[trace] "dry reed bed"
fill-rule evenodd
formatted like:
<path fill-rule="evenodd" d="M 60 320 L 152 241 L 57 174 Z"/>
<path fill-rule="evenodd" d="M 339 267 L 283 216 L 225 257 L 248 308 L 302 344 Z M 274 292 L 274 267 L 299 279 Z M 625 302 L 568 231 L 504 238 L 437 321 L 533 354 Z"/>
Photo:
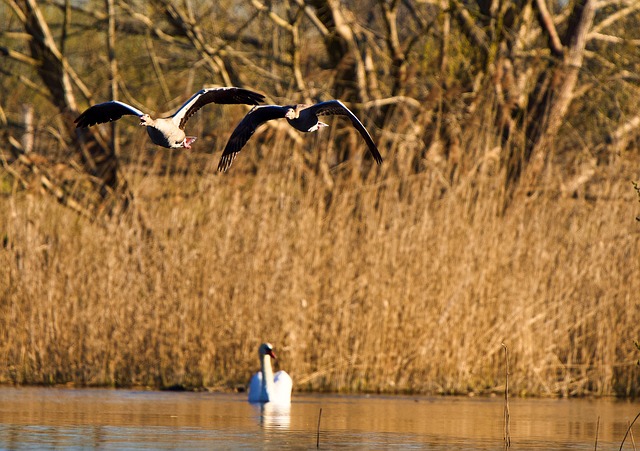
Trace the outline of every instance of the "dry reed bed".
<path fill-rule="evenodd" d="M 602 200 L 591 201 L 543 196 L 515 202 L 504 216 L 496 215 L 501 200 L 492 182 L 472 196 L 468 187 L 445 191 L 433 171 L 407 177 L 392 173 L 362 181 L 339 172 L 332 187 L 323 178 L 267 160 L 256 175 L 145 177 L 135 180 L 139 203 L 156 235 L 145 241 L 138 227 L 125 221 L 103 227 L 91 224 L 42 195 L 22 193 L 0 199 L 4 212 L 0 226 L 7 243 L 0 251 L 0 381 L 23 383 L 73 383 L 83 385 L 173 385 L 229 387 L 246 382 L 257 366 L 257 345 L 271 340 L 299 390 L 368 391 L 447 393 L 498 391 L 503 381 L 502 341 L 511 348 L 511 392 L 537 395 L 638 394 L 639 384 L 633 341 L 640 336 L 638 234 L 632 189 L 627 181 L 606 185 Z"/>

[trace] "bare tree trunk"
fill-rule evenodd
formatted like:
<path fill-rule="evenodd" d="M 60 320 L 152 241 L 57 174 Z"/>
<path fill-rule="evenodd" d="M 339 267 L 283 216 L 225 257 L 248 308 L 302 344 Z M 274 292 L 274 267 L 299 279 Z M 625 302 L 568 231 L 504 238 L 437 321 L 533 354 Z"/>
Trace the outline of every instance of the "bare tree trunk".
<path fill-rule="evenodd" d="M 111 98 L 114 100 L 118 100 L 119 95 L 118 88 L 118 66 L 115 51 L 115 15 L 114 0 L 105 0 L 105 5 L 108 16 L 107 39 L 107 49 L 109 61 L 111 84 L 110 82 Z M 113 121 L 111 124 L 112 137 L 111 152 L 116 156 L 120 154 L 120 147 L 117 121 Z"/>
<path fill-rule="evenodd" d="M 440 6 L 443 14 L 442 25 L 442 31 L 439 60 L 439 69 L 442 80 L 445 80 L 447 71 L 448 63 L 449 42 L 450 38 L 451 18 L 450 13 L 447 8 L 448 0 L 440 0 Z"/>
<path fill-rule="evenodd" d="M 513 3 L 502 0 L 476 0 L 481 13 L 476 20 L 461 0 L 449 0 L 454 16 L 459 23 L 462 31 L 477 50 L 480 75 L 484 77 L 484 84 L 492 86 L 495 94 L 495 117 L 499 127 L 503 146 L 505 150 L 507 203 L 517 189 L 530 187 L 536 184 L 547 162 L 550 144 L 558 133 L 573 99 L 583 61 L 588 33 L 593 23 L 595 12 L 595 0 L 577 0 L 572 7 L 563 37 L 556 28 L 556 20 L 547 7 L 546 0 L 524 0 Z M 529 92 L 525 89 L 527 79 L 532 73 L 532 67 L 524 67 L 522 55 L 541 34 L 546 37 L 550 58 L 540 59 L 533 90 Z M 538 28 L 531 29 L 533 10 L 538 23 Z M 514 139 L 519 132 L 523 130 L 522 139 Z"/>
<path fill-rule="evenodd" d="M 36 0 L 7 0 L 18 19 L 22 22 L 26 32 L 30 35 L 29 46 L 33 65 L 49 94 L 48 97 L 62 114 L 66 117 L 65 123 L 69 124 L 66 132 L 72 136 L 76 132 L 80 143 L 78 155 L 86 172 L 91 175 L 91 179 L 103 200 L 122 188 L 118 209 L 126 208 L 130 195 L 120 179 L 118 172 L 118 162 L 115 153 L 110 149 L 90 130 L 81 130 L 73 128 L 73 117 L 79 112 L 73 88 L 74 84 L 87 100 L 91 101 L 91 93 L 70 65 L 60 49 L 64 47 L 70 18 L 66 14 L 62 36 L 63 40 L 60 48 L 55 42 Z"/>
<path fill-rule="evenodd" d="M 383 12 L 384 21 L 387 33 L 387 45 L 392 58 L 392 64 L 391 68 L 392 72 L 393 82 L 391 93 L 392 96 L 404 95 L 406 86 L 406 58 L 400 40 L 398 33 L 397 20 L 397 10 L 399 2 L 394 0 L 388 4 L 386 0 L 381 0 L 381 4 Z"/>
<path fill-rule="evenodd" d="M 328 33 L 322 36 L 332 66 L 336 71 L 334 87 L 334 94 L 347 101 L 355 101 L 362 103 L 368 101 L 369 97 L 367 90 L 366 73 L 364 62 L 359 50 L 355 35 L 345 16 L 338 0 L 310 0 L 306 2 L 315 8 L 317 16 Z"/>
<path fill-rule="evenodd" d="M 306 85 L 301 68 L 301 46 L 299 32 L 299 23 L 303 13 L 301 8 L 291 22 L 291 48 L 292 70 L 297 89 L 302 92 L 306 92 Z"/>
<path fill-rule="evenodd" d="M 527 121 L 525 131 L 527 142 L 520 169 L 513 173 L 514 178 L 511 182 L 516 182 L 521 175 L 525 175 L 525 179 L 519 183 L 526 189 L 535 185 L 544 168 L 547 159 L 549 144 L 556 136 L 562 124 L 572 100 L 578 77 L 583 61 L 587 37 L 595 15 L 595 0 L 580 0 L 575 5 L 569 20 L 569 24 L 563 40 L 563 58 L 555 63 L 550 70 L 542 72 L 538 79 L 527 114 Z M 551 46 L 555 41 L 555 30 L 549 30 Z M 552 26 L 548 21 L 544 21 L 544 27 Z"/>

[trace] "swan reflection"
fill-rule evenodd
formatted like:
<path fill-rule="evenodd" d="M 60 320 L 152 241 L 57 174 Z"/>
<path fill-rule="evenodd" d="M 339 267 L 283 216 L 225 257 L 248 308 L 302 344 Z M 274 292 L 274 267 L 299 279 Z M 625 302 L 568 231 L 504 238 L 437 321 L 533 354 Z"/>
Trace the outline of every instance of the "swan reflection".
<path fill-rule="evenodd" d="M 265 429 L 288 430 L 290 426 L 291 418 L 290 412 L 291 406 L 290 404 L 276 404 L 268 402 L 266 403 L 254 404 L 257 413 L 259 410 L 259 425 Z"/>

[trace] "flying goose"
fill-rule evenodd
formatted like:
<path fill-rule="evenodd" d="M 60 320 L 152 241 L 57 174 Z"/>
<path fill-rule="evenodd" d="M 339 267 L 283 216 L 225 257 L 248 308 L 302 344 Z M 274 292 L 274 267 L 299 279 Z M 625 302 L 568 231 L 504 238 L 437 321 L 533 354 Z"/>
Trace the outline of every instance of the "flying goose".
<path fill-rule="evenodd" d="M 187 120 L 201 108 L 209 103 L 226 104 L 242 104 L 257 105 L 264 100 L 264 96 L 252 91 L 235 87 L 222 87 L 220 88 L 208 88 L 202 89 L 196 93 L 188 100 L 171 116 L 164 118 L 152 119 L 150 115 L 128 104 L 114 100 L 94 105 L 82 113 L 75 121 L 77 128 L 85 128 L 93 125 L 117 120 L 126 114 L 140 117 L 140 126 L 145 126 L 149 136 L 154 144 L 168 148 L 183 148 L 190 149 L 196 137 L 186 136 L 184 130 Z"/>
<path fill-rule="evenodd" d="M 279 371 L 274 374 L 272 369 L 271 358 L 276 359 L 272 345 L 268 343 L 263 343 L 259 348 L 259 356 L 261 364 L 261 370 L 253 375 L 250 381 L 248 399 L 250 403 L 270 402 L 280 404 L 290 404 L 292 388 L 293 383 L 291 377 L 284 371 Z"/>
<path fill-rule="evenodd" d="M 330 100 L 310 105 L 301 104 L 284 106 L 274 105 L 263 105 L 252 108 L 236 127 L 226 145 L 218 166 L 219 171 L 224 172 L 229 168 L 237 155 L 259 126 L 269 120 L 286 118 L 289 124 L 298 130 L 304 132 L 313 132 L 329 125 L 319 121 L 318 117 L 324 115 L 336 115 L 347 116 L 364 139 L 375 161 L 380 165 L 383 161 L 378 149 L 367 130 L 357 117 L 339 100 Z"/>

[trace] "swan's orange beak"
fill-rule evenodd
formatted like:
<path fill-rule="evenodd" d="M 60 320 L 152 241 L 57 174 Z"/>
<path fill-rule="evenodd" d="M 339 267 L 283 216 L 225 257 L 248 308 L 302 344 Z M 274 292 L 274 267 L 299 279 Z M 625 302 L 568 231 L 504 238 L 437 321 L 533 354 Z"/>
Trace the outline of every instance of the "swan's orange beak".
<path fill-rule="evenodd" d="M 269 350 L 267 354 L 268 355 L 275 360 L 277 360 L 277 358 L 274 352 L 272 351 L 274 350 Z"/>

